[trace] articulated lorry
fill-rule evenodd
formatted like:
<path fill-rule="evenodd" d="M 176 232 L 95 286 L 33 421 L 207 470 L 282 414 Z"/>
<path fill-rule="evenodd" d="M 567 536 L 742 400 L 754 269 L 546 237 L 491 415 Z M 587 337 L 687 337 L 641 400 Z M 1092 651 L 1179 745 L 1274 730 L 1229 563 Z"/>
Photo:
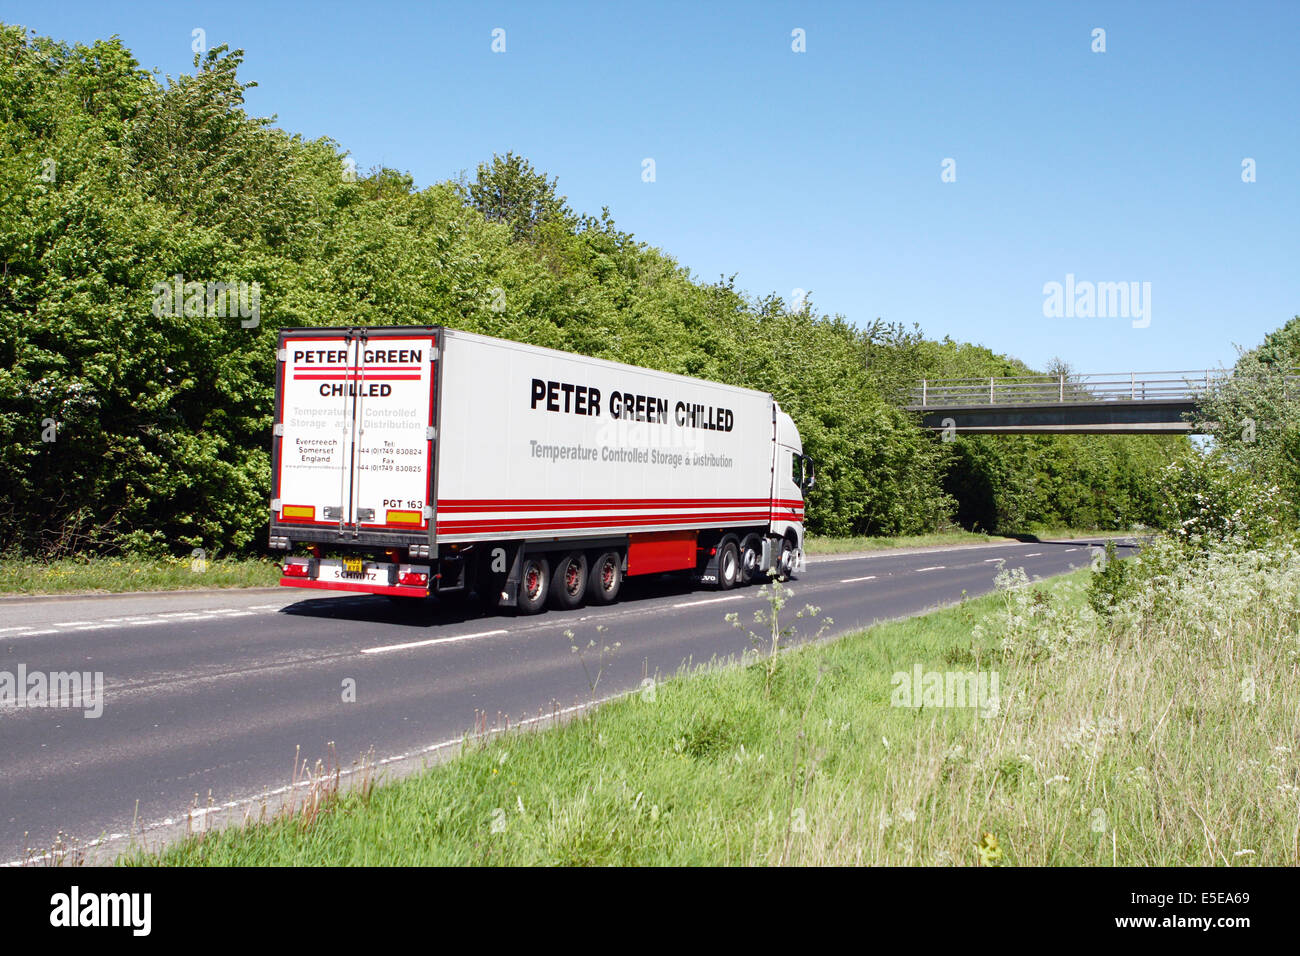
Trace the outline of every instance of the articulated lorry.
<path fill-rule="evenodd" d="M 277 365 L 270 548 L 287 552 L 280 581 L 284 586 L 375 593 L 403 599 L 476 593 L 497 605 L 527 612 L 614 602 L 626 577 L 681 571 L 720 590 L 743 585 L 770 572 L 786 578 L 802 567 L 804 495 L 815 479 L 794 423 L 769 394 L 434 326 L 373 328 L 300 328 L 280 332 Z"/>

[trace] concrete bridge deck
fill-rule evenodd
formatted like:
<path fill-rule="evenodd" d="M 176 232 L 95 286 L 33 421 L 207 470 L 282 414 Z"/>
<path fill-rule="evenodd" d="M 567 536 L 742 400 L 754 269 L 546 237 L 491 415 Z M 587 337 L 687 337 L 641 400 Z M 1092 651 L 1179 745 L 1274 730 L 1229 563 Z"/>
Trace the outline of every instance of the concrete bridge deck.
<path fill-rule="evenodd" d="M 923 427 L 960 433 L 1015 434 L 1191 434 L 1197 429 L 1188 419 L 1203 395 L 1232 378 L 1229 370 L 1106 373 L 1100 374 L 923 380 L 913 392 L 904 410 L 920 413 Z M 1300 374 L 1290 373 L 1276 376 L 1284 395 L 1288 389 L 1300 388 Z"/>

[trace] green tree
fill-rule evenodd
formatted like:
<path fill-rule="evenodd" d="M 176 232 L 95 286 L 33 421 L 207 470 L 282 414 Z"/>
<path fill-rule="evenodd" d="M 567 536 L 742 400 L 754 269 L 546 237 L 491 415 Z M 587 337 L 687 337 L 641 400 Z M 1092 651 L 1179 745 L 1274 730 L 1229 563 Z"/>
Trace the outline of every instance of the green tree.
<path fill-rule="evenodd" d="M 494 155 L 492 161 L 478 164 L 476 178 L 466 186 L 470 204 L 490 222 L 499 222 L 509 226 L 516 240 L 529 240 L 535 238 L 540 227 L 557 221 L 567 225 L 573 217 L 565 204 L 565 198 L 556 193 L 557 180 L 537 171 L 525 158 L 509 151 L 504 156 Z"/>
<path fill-rule="evenodd" d="M 1198 404 L 1193 420 L 1200 430 L 1213 436 L 1215 447 L 1236 466 L 1246 470 L 1259 482 L 1276 484 L 1289 501 L 1300 502 L 1300 380 L 1287 380 L 1300 369 L 1300 315 L 1268 335 L 1260 346 L 1241 353 L 1230 375 L 1215 384 Z"/>

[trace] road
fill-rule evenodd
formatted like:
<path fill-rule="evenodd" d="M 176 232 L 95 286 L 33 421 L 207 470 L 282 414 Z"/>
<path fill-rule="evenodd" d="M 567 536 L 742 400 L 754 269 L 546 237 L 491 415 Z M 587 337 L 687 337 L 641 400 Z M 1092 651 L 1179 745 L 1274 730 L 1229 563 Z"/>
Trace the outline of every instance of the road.
<path fill-rule="evenodd" d="M 486 713 L 488 725 L 549 715 L 593 699 L 589 681 L 567 638 L 622 646 L 609 655 L 594 696 L 603 697 L 637 687 L 646 675 L 670 676 L 683 665 L 733 657 L 748 648 L 746 636 L 723 619 L 732 611 L 747 619 L 762 605 L 756 587 L 724 593 L 696 590 L 670 578 L 629 582 L 618 605 L 525 617 L 493 615 L 433 602 L 414 611 L 373 596 L 323 596 L 298 590 L 218 591 L 0 602 L 0 673 L 103 672 L 103 713 L 95 719 L 68 708 L 0 707 L 0 864 L 46 854 L 57 840 L 97 849 L 90 858 L 110 858 L 128 833 L 142 834 L 150 847 L 203 823 L 281 807 L 296 759 L 327 759 L 331 741 L 341 767 L 352 768 L 365 754 L 389 776 L 409 771 L 446 752 Z M 1038 578 L 1059 574 L 1092 560 L 1087 542 L 1008 544 L 815 558 L 793 584 L 796 608 L 813 602 L 841 633 L 988 592 L 1001 560 Z"/>

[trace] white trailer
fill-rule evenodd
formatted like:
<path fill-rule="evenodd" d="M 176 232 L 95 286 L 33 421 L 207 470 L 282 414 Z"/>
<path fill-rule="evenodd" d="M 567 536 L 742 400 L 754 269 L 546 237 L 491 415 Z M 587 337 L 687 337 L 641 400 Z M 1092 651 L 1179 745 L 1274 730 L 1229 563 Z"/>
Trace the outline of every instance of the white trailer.
<path fill-rule="evenodd" d="M 769 394 L 434 326 L 288 329 L 279 333 L 270 535 L 272 549 L 307 552 L 284 561 L 281 585 L 412 597 L 473 592 L 524 612 L 614 601 L 626 576 L 683 571 L 722 590 L 747 583 L 770 570 L 787 577 L 802 565 L 804 493 L 813 484 L 813 470 L 793 423 Z"/>

